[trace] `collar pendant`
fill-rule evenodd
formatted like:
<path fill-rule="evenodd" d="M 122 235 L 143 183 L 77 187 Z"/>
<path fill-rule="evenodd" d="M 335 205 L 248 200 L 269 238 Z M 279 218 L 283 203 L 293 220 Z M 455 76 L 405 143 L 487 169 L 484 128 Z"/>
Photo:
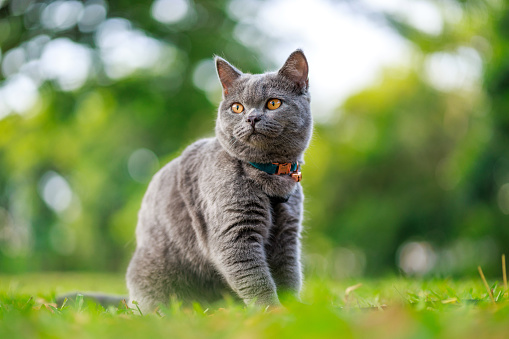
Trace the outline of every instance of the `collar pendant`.
<path fill-rule="evenodd" d="M 295 182 L 300 182 L 302 179 L 302 174 L 300 170 L 300 165 L 297 161 L 296 166 L 294 171 L 291 170 L 292 166 L 292 163 L 272 163 L 277 166 L 278 166 L 277 171 L 277 172 L 273 174 L 278 175 L 290 175 Z"/>

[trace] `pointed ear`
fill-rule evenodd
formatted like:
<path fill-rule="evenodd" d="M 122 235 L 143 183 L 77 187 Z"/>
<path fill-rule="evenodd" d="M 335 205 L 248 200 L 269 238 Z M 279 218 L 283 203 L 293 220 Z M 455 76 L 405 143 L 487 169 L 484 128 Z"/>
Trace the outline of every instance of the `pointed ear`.
<path fill-rule="evenodd" d="M 301 90 L 307 89 L 308 85 L 308 64 L 305 56 L 302 50 L 296 49 L 288 58 L 283 67 L 279 70 L 278 74 L 290 80 L 296 84 Z"/>
<path fill-rule="evenodd" d="M 224 94 L 228 94 L 228 90 L 236 79 L 242 75 L 242 72 L 237 69 L 225 60 L 220 57 L 216 56 L 215 59 L 217 73 L 223 88 Z"/>

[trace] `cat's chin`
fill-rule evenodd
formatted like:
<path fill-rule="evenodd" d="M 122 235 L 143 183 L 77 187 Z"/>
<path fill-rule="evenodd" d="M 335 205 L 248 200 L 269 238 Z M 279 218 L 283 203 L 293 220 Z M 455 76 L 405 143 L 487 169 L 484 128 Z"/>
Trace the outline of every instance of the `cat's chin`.
<path fill-rule="evenodd" d="M 273 152 L 274 144 L 275 141 L 278 136 L 273 137 L 260 133 L 253 133 L 247 137 L 244 141 L 250 148 L 263 152 Z"/>
<path fill-rule="evenodd" d="M 269 138 L 265 135 L 258 132 L 254 132 L 247 136 L 246 141 L 247 142 L 254 145 L 261 146 L 262 146 L 267 143 L 267 142 Z"/>

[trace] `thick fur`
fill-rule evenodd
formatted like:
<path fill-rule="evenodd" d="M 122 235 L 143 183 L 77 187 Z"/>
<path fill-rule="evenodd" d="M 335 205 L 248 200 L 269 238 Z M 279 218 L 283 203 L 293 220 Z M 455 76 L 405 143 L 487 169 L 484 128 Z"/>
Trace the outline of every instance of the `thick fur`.
<path fill-rule="evenodd" d="M 303 197 L 301 185 L 287 175 L 270 175 L 255 168 L 247 162 L 300 162 L 311 137 L 312 126 L 307 79 L 307 63 L 303 53 L 299 50 L 292 53 L 280 71 L 255 75 L 242 73 L 221 58 L 216 58 L 218 74 L 224 89 L 223 100 L 220 105 L 216 125 L 216 137 L 200 140 L 189 146 L 183 153 L 160 170 L 151 181 L 141 206 L 136 233 L 137 247 L 127 272 L 127 283 L 130 302 L 137 301 L 143 311 L 150 311 L 160 304 L 167 304 L 171 296 L 184 301 L 196 301 L 207 304 L 231 294 L 247 303 L 255 302 L 260 305 L 279 305 L 278 293 L 288 291 L 298 296 L 302 283 L 300 243 Z M 283 103 L 278 109 L 271 111 L 266 106 L 270 98 L 280 99 Z M 245 110 L 238 115 L 230 109 L 233 103 L 241 103 Z M 247 119 L 256 115 L 259 120 L 254 127 Z M 287 202 L 276 202 L 275 197 L 288 198 Z"/>

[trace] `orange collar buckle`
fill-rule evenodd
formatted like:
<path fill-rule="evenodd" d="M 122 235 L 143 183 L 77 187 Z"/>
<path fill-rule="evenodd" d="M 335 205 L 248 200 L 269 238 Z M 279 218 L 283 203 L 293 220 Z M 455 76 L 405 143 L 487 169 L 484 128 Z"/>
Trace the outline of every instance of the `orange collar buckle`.
<path fill-rule="evenodd" d="M 290 163 L 272 163 L 277 166 L 278 166 L 277 173 L 276 171 L 275 175 L 283 175 L 290 174 L 291 172 L 291 168 L 292 164 Z"/>

